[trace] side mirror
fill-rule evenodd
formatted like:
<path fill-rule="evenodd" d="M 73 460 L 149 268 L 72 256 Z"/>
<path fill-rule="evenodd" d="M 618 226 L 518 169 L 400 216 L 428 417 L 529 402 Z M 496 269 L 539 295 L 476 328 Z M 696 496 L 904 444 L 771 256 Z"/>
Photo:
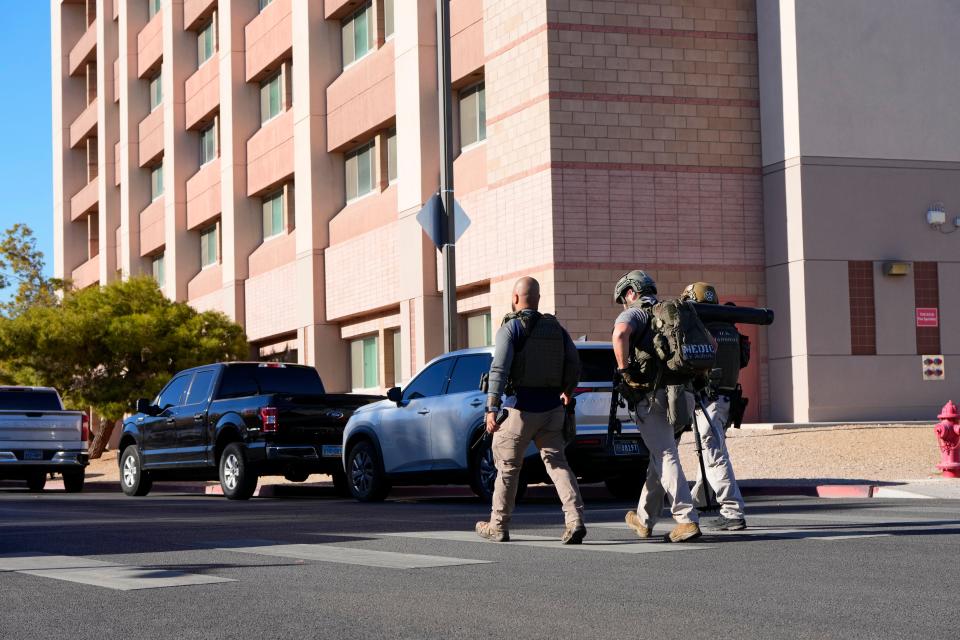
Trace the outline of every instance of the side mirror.
<path fill-rule="evenodd" d="M 391 387 L 387 392 L 387 399 L 397 404 L 397 406 L 400 406 L 402 402 L 402 392 L 400 387 Z"/>
<path fill-rule="evenodd" d="M 154 408 L 150 400 L 145 398 L 140 398 L 136 400 L 135 407 L 135 411 L 138 413 L 142 413 L 148 415 L 153 415 L 154 411 Z"/>

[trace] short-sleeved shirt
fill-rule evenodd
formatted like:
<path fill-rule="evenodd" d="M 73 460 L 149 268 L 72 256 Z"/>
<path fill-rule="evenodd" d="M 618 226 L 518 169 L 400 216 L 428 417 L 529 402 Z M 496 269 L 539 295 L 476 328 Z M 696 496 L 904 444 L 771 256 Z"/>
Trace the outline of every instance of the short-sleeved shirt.
<path fill-rule="evenodd" d="M 616 317 L 615 324 L 627 324 L 631 329 L 631 348 L 639 348 L 644 351 L 648 351 L 647 346 L 652 347 L 652 335 L 649 329 L 652 316 L 648 308 L 638 307 L 628 307 Z M 640 299 L 652 306 L 658 302 L 656 298 L 651 296 L 645 296 Z"/>

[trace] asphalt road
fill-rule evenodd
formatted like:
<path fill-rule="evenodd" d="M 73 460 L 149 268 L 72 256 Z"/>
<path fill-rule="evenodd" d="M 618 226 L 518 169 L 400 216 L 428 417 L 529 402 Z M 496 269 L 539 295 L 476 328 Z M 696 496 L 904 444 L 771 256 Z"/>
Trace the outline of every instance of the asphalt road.
<path fill-rule="evenodd" d="M 339 499 L 259 499 L 233 503 L 220 497 L 155 494 L 140 499 L 111 494 L 32 493 L 5 487 L 0 490 L 0 637 L 7 639 L 56 638 L 734 638 L 956 638 L 957 593 L 960 588 L 960 501 L 767 499 L 749 502 L 747 532 L 707 535 L 692 544 L 673 545 L 657 540 L 638 541 L 620 522 L 629 503 L 591 501 L 588 514 L 589 546 L 561 547 L 555 541 L 563 530 L 559 505 L 549 500 L 522 503 L 515 515 L 511 543 L 497 544 L 472 538 L 473 523 L 489 513 L 477 500 L 421 495 L 370 505 Z"/>

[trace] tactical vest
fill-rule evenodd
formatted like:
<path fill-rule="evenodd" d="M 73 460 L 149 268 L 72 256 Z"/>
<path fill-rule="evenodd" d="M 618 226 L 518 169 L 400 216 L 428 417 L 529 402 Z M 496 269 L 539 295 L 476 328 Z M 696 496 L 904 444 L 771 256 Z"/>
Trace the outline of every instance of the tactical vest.
<path fill-rule="evenodd" d="M 535 312 L 506 314 L 503 323 L 518 319 L 523 327 L 522 343 L 515 350 L 510 373 L 510 381 L 513 387 L 561 389 L 563 385 L 563 379 L 565 352 L 563 329 L 554 316 Z"/>
<path fill-rule="evenodd" d="M 722 371 L 717 387 L 722 390 L 732 390 L 736 388 L 738 381 L 741 362 L 740 334 L 732 324 L 720 322 L 707 323 L 707 328 L 716 340 L 717 348 L 715 366 Z"/>

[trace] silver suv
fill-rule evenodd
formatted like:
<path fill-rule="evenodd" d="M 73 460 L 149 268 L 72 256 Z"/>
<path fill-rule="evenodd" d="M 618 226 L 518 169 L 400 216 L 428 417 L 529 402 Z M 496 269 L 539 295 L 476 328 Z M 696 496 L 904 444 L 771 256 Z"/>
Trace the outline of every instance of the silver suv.
<path fill-rule="evenodd" d="M 389 389 L 388 399 L 362 407 L 353 414 L 344 431 L 343 460 L 350 491 L 360 501 L 384 500 L 393 485 L 468 484 L 479 497 L 490 499 L 496 474 L 488 439 L 483 438 L 485 395 L 479 388 L 481 376 L 490 369 L 493 347 L 454 351 L 430 361 L 404 388 Z M 648 453 L 625 409 L 617 409 L 624 430 L 611 444 L 607 442 L 611 382 L 616 366 L 610 342 L 576 342 L 581 362 L 581 381 L 576 390 L 577 437 L 566 452 L 572 467 L 582 482 L 604 482 L 616 497 L 638 496 L 645 475 Z M 528 482 L 543 482 L 547 477 L 535 446 L 531 443 L 521 477 L 521 491 Z"/>

